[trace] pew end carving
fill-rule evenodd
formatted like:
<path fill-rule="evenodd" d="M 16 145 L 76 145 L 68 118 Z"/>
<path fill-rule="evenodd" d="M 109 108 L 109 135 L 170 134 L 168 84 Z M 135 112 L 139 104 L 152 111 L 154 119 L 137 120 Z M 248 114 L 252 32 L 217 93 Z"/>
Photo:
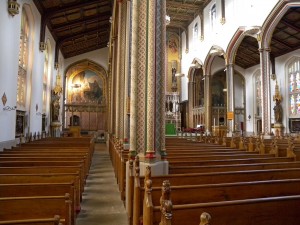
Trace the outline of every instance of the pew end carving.
<path fill-rule="evenodd" d="M 205 212 L 203 212 L 200 216 L 200 224 L 198 225 L 210 225 L 211 217 L 209 213 Z"/>

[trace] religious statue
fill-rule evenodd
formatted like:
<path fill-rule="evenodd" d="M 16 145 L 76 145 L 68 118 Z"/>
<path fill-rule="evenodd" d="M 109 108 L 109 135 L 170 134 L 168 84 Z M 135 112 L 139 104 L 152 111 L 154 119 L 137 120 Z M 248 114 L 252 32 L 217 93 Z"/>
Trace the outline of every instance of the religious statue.
<path fill-rule="evenodd" d="M 58 96 L 54 96 L 54 97 L 52 101 L 52 119 L 53 123 L 55 121 L 59 121 L 59 117 L 60 105 L 59 97 Z"/>
<path fill-rule="evenodd" d="M 176 92 L 177 90 L 177 81 L 176 72 L 176 68 L 173 67 L 172 70 L 172 91 Z"/>
<path fill-rule="evenodd" d="M 273 109 L 274 111 L 275 123 L 280 124 L 282 124 L 282 121 L 283 109 L 281 105 L 282 96 L 281 95 L 279 91 L 279 87 L 276 79 L 275 91 L 275 95 L 273 97 L 273 101 L 275 101 L 275 105 Z"/>
<path fill-rule="evenodd" d="M 274 110 L 275 122 L 281 124 L 282 122 L 282 116 L 283 110 L 279 99 L 276 99 L 276 101 L 275 105 L 273 109 Z"/>

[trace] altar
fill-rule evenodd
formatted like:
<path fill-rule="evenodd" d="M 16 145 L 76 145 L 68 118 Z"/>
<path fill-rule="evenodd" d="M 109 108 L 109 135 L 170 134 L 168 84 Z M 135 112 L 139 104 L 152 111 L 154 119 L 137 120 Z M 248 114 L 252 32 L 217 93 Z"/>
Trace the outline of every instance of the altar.
<path fill-rule="evenodd" d="M 227 126 L 223 125 L 219 125 L 221 126 L 215 126 L 213 131 L 215 136 L 223 137 L 225 135 L 226 137 L 227 131 Z"/>
<path fill-rule="evenodd" d="M 81 135 L 81 127 L 79 126 L 69 126 L 69 133 L 70 133 L 72 137 L 80 137 Z"/>

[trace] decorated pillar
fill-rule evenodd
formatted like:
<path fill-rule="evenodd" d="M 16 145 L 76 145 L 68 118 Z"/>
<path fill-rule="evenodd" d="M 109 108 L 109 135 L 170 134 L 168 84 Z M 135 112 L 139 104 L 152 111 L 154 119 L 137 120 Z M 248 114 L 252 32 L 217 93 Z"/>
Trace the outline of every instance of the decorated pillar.
<path fill-rule="evenodd" d="M 211 87 L 210 83 L 211 77 L 210 75 L 205 75 L 204 86 L 205 91 L 204 94 L 205 102 L 204 100 L 205 108 L 205 128 L 206 130 L 210 130 L 212 123 L 211 121 L 212 117 L 212 109 L 211 92 Z"/>
<path fill-rule="evenodd" d="M 234 116 L 235 103 L 234 98 L 234 80 L 233 82 L 234 71 L 233 64 L 227 64 L 226 67 L 226 74 L 227 92 L 227 128 L 229 131 L 229 136 L 231 136 L 233 131 L 234 131 L 234 125 L 235 121 Z"/>
<path fill-rule="evenodd" d="M 130 156 L 134 157 L 137 153 L 140 157 L 141 163 L 141 174 L 145 172 L 143 165 L 149 165 L 153 168 L 152 173 L 157 174 L 162 174 L 167 172 L 166 163 L 162 163 L 161 159 L 166 157 L 165 146 L 165 130 L 164 125 L 165 105 L 164 101 L 165 89 L 165 44 L 166 32 L 165 15 L 166 5 L 165 1 L 157 0 L 132 0 L 132 17 L 131 62 L 131 94 L 130 103 L 131 107 L 130 116 Z"/>
<path fill-rule="evenodd" d="M 194 104 L 194 100 L 195 102 L 194 98 L 195 86 L 195 82 L 190 80 L 188 83 L 188 111 L 189 109 L 188 116 L 189 114 L 188 121 L 188 126 L 189 128 L 193 128 L 194 118 L 193 112 Z"/>
<path fill-rule="evenodd" d="M 118 136 L 119 140 L 124 140 L 124 107 L 126 103 L 125 100 L 126 100 L 125 96 L 125 75 L 126 45 L 126 40 L 127 10 L 127 1 L 119 1 L 119 12 L 118 33 L 118 65 L 119 67 L 117 72 L 118 80 L 118 112 L 117 117 L 118 115 L 118 128 L 117 126 L 118 132 Z"/>
<path fill-rule="evenodd" d="M 268 48 L 260 48 L 259 50 L 260 54 L 260 58 L 261 78 L 261 82 L 262 86 L 261 90 L 262 102 L 262 131 L 265 135 L 269 135 L 271 132 L 271 112 L 270 114 L 271 105 L 269 93 L 270 93 L 270 82 L 269 78 L 270 72 L 270 49 Z"/>
<path fill-rule="evenodd" d="M 126 6 L 126 26 L 125 33 L 126 31 L 125 38 L 125 50 L 124 55 L 125 53 L 124 62 L 124 95 L 123 93 L 124 99 L 123 101 L 124 105 L 123 109 L 124 123 L 123 139 L 124 145 L 124 149 L 128 149 L 129 145 L 128 143 L 129 141 L 129 112 L 128 107 L 130 99 L 129 96 L 129 92 L 130 72 L 130 39 L 131 33 L 129 32 L 131 27 L 130 22 L 130 17 L 131 5 L 130 1 L 126 1 L 124 5 L 124 12 Z"/>

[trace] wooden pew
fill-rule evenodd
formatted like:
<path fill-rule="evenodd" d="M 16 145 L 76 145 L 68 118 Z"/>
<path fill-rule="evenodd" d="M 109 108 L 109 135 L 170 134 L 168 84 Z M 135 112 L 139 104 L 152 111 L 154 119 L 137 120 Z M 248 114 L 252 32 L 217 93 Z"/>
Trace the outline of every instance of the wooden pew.
<path fill-rule="evenodd" d="M 300 208 L 300 195 L 296 195 L 292 196 L 287 196 L 266 198 L 246 199 L 241 200 L 217 202 L 176 205 L 172 205 L 172 203 L 168 201 L 165 202 L 163 208 L 164 213 L 162 216 L 160 211 L 161 207 L 157 206 L 153 207 L 153 224 L 158 225 L 162 218 L 163 221 L 168 223 L 163 223 L 161 224 L 183 225 L 181 224 L 199 225 L 200 214 L 206 212 L 210 214 L 212 218 L 209 224 L 214 225 L 214 224 L 219 225 L 251 225 L 255 224 L 272 225 L 281 225 L 285 224 L 292 225 L 298 225 L 300 220 L 300 216 L 299 212 Z M 148 225 L 146 222 L 144 225 Z"/>
<path fill-rule="evenodd" d="M 60 166 L 62 167 L 0 167 L 0 175 L 3 174 L 11 174 L 15 175 L 20 174 L 45 174 L 43 175 L 52 174 L 58 174 L 56 173 L 63 174 L 67 174 L 65 173 L 72 174 L 81 174 L 79 168 L 77 167 L 64 167 Z M 75 187 L 74 185 L 75 190 L 74 195 L 71 195 L 71 197 L 74 196 L 74 201 L 76 212 L 80 212 L 80 204 L 83 191 L 82 188 L 82 181 L 80 181 L 79 184 L 74 183 Z M 80 188 L 78 191 L 78 187 L 75 185 L 79 185 L 80 183 Z"/>
<path fill-rule="evenodd" d="M 51 218 L 35 219 L 28 219 L 12 220 L 0 221 L 0 225 L 62 225 L 62 223 L 60 223 L 60 217 L 59 215 L 55 215 L 55 216 Z"/>
<path fill-rule="evenodd" d="M 300 177 L 300 168 L 285 168 L 283 169 L 257 170 L 249 171 L 240 171 L 218 172 L 205 173 L 189 174 L 178 174 L 162 176 L 156 176 L 151 179 L 152 189 L 156 187 L 160 188 L 162 183 L 166 180 L 169 180 L 171 184 L 175 186 L 186 185 L 196 185 L 228 183 L 239 182 L 248 182 L 269 180 L 290 179 L 296 179 Z M 143 191 L 141 186 L 144 182 L 145 178 L 144 177 L 140 177 L 135 173 L 134 190 L 129 190 L 130 194 L 134 196 L 133 204 L 128 207 L 133 208 L 133 221 L 136 222 L 132 224 L 137 224 L 141 215 L 142 210 L 141 205 L 141 199 L 143 199 Z M 146 175 L 150 173 L 148 172 Z"/>
<path fill-rule="evenodd" d="M 169 174 L 176 174 L 191 173 L 195 173 L 216 172 L 233 171 L 254 170 L 270 169 L 291 168 L 300 168 L 300 162 L 298 161 L 295 161 L 291 162 L 280 162 L 264 163 L 260 163 L 238 164 L 233 164 L 218 166 L 220 165 L 202 166 L 173 166 L 172 163 L 169 167 Z"/>
<path fill-rule="evenodd" d="M 64 157 L 60 156 L 55 157 L 53 156 L 25 156 L 21 157 L 15 156 L 5 157 L 0 155 L 0 162 L 11 161 L 16 161 L 20 162 L 25 161 L 32 161 L 30 162 L 37 161 L 59 161 L 77 161 L 79 165 L 80 164 L 83 164 L 86 178 L 89 170 L 89 166 L 87 161 L 85 157 L 78 157 L 74 156 L 70 157 L 68 156 Z"/>
<path fill-rule="evenodd" d="M 29 183 L 27 184 L 36 183 L 63 183 L 67 182 L 70 183 L 74 183 L 75 196 L 76 210 L 77 212 L 80 211 L 80 201 L 78 201 L 82 195 L 80 187 L 79 179 L 78 174 L 74 173 L 56 173 L 54 174 L 1 174 L 0 177 L 0 184 L 10 184 Z"/>
<path fill-rule="evenodd" d="M 67 183 L 24 183 L 4 184 L 0 184 L 0 198 L 15 197 L 21 197 L 44 196 L 59 196 L 64 195 L 68 192 L 72 207 L 71 212 L 71 216 L 72 224 L 75 224 L 76 214 L 77 208 L 75 195 L 75 191 L 74 182 L 71 182 Z"/>
<path fill-rule="evenodd" d="M 262 157 L 260 158 L 254 158 L 234 159 L 228 159 L 210 160 L 206 160 L 192 161 L 188 160 L 182 161 L 184 160 L 176 161 L 169 161 L 169 164 L 175 166 L 198 166 L 203 165 L 201 166 L 218 165 L 224 165 L 241 164 L 260 163 L 289 162 L 293 162 L 294 160 L 294 158 L 282 157 L 274 158 L 276 157 L 272 157 L 264 158 L 266 157 Z"/>
<path fill-rule="evenodd" d="M 61 196 L 43 196 L 21 197 L 12 197 L 0 198 L 0 215 L 1 221 L 12 220 L 38 219 L 46 218 L 50 218 L 54 215 L 60 215 L 62 223 L 66 225 L 74 225 L 72 223 L 71 212 L 72 208 L 71 201 L 68 194 Z"/>
<path fill-rule="evenodd" d="M 246 199 L 281 196 L 296 195 L 300 194 L 300 178 L 298 179 L 267 180 L 259 181 L 242 182 L 224 183 L 212 184 L 190 185 L 171 186 L 172 204 L 190 204 L 197 203 L 226 201 Z M 158 206 L 160 203 L 161 192 L 162 188 L 160 187 L 152 187 L 151 192 L 151 200 L 154 205 Z M 145 194 L 145 188 L 141 188 L 142 192 L 141 195 L 144 196 Z M 142 198 L 146 201 L 149 201 L 149 199 Z M 141 201 L 140 206 L 144 205 Z"/>
<path fill-rule="evenodd" d="M 46 159 L 38 161 L 17 161 L 12 159 L 9 161 L 1 161 L 0 159 L 0 167 L 38 167 L 43 166 L 41 167 L 50 166 L 54 167 L 59 166 L 79 166 L 81 167 L 84 174 L 84 177 L 87 177 L 87 173 L 86 169 L 82 160 L 80 161 L 62 160 L 60 161 L 49 161 Z"/>

